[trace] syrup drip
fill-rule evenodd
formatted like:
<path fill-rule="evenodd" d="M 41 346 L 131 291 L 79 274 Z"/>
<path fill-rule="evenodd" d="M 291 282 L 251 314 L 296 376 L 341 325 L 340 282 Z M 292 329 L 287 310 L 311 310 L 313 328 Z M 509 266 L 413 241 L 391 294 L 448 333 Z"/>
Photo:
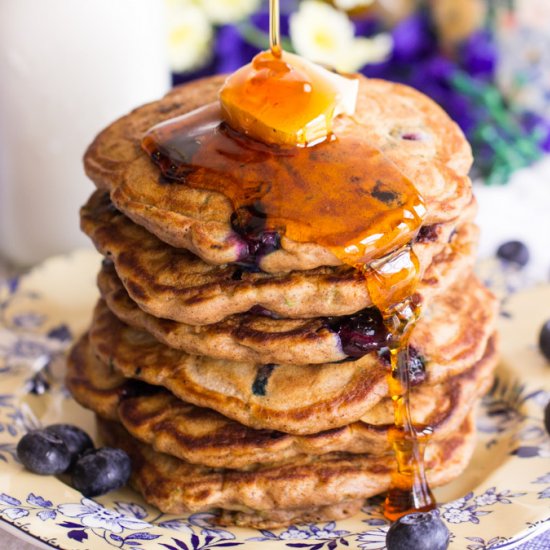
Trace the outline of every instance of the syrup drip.
<path fill-rule="evenodd" d="M 391 371 L 388 377 L 388 384 L 394 410 L 394 425 L 389 431 L 389 439 L 396 457 L 397 469 L 392 475 L 392 482 L 384 503 L 384 513 L 387 518 L 393 521 L 408 513 L 431 510 L 437 505 L 427 482 L 424 464 L 424 452 L 432 430 L 428 427 L 415 426 L 411 420 L 410 397 L 411 382 L 409 378 L 409 341 L 410 335 L 420 315 L 420 307 L 414 303 L 413 293 L 419 279 L 419 269 L 418 260 L 409 245 L 386 257 L 362 268 L 372 301 L 381 312 L 390 335 L 389 344 Z"/>
<path fill-rule="evenodd" d="M 275 231 L 297 242 L 319 244 L 329 249 L 343 262 L 356 268 L 364 277 L 374 304 L 380 311 L 390 335 L 391 372 L 388 383 L 394 407 L 395 424 L 389 433 L 398 466 L 385 502 L 385 514 L 391 521 L 411 512 L 435 508 L 435 500 L 426 481 L 423 456 L 430 432 L 429 427 L 414 426 L 411 420 L 408 365 L 408 340 L 420 312 L 412 297 L 419 279 L 418 261 L 409 244 L 420 228 L 425 210 L 422 199 L 412 183 L 377 149 L 361 138 L 345 135 L 331 136 L 312 147 L 280 147 L 267 137 L 260 142 L 250 138 L 246 126 L 254 123 L 249 114 L 266 105 L 277 105 L 270 124 L 260 130 L 293 134 L 293 145 L 312 145 L 296 138 L 295 127 L 283 128 L 286 121 L 296 122 L 296 114 L 315 115 L 327 108 L 330 98 L 322 83 L 288 65 L 283 59 L 279 33 L 279 1 L 270 0 L 270 51 L 259 54 L 247 68 L 241 69 L 229 79 L 221 93 L 226 105 L 237 105 L 238 118 L 215 103 L 156 126 L 145 135 L 142 145 L 168 181 L 219 192 L 231 199 L 235 211 L 251 206 L 262 215 L 266 231 Z M 311 90 L 320 91 L 312 102 Z M 358 127 L 352 136 L 362 136 Z"/>

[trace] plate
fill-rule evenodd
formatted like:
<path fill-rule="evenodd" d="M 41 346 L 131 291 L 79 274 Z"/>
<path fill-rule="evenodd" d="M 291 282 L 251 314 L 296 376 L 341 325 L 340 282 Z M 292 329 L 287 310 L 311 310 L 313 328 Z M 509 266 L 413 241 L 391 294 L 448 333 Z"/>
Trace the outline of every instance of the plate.
<path fill-rule="evenodd" d="M 16 442 L 28 429 L 56 422 L 68 422 L 80 425 L 92 435 L 96 436 L 92 413 L 78 406 L 63 388 L 64 357 L 71 341 L 87 327 L 97 295 L 94 278 L 101 260 L 95 252 L 80 251 L 70 256 L 52 258 L 24 277 L 0 285 L 0 518 L 10 530 L 25 538 L 32 537 L 41 546 L 66 549 L 159 548 L 186 550 L 238 547 L 245 549 L 300 548 L 307 550 L 333 550 L 341 548 L 383 550 L 388 523 L 382 516 L 379 499 L 370 499 L 359 515 L 343 521 L 293 526 L 273 531 L 238 528 L 220 529 L 213 522 L 212 514 L 200 513 L 185 517 L 166 515 L 147 505 L 132 490 L 124 489 L 92 500 L 84 498 L 61 478 L 38 476 L 24 470 L 15 457 Z M 446 487 L 436 491 L 442 517 L 452 533 L 450 548 L 456 550 L 481 550 L 510 547 L 539 533 L 550 525 L 550 440 L 543 426 L 543 410 L 550 397 L 549 366 L 538 351 L 536 339 L 541 325 L 550 315 L 550 286 L 542 286 L 513 293 L 509 284 L 504 296 L 500 322 L 503 352 L 494 386 L 483 402 L 478 417 L 479 439 L 472 462 L 462 476 Z"/>

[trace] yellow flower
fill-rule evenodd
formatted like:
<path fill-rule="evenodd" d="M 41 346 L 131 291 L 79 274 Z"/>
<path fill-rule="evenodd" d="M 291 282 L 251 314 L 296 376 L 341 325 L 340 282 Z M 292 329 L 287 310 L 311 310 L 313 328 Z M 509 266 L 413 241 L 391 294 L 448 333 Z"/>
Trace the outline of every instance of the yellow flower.
<path fill-rule="evenodd" d="M 211 24 L 203 11 L 190 0 L 167 0 L 168 30 L 168 50 L 170 66 L 174 72 L 184 72 L 204 65 L 210 57 L 213 32 Z"/>
<path fill-rule="evenodd" d="M 330 66 L 341 72 L 355 72 L 368 63 L 382 62 L 390 54 L 392 47 L 392 40 L 389 35 L 383 33 L 371 38 L 355 38 L 353 25 L 347 14 L 337 10 L 329 4 L 315 0 L 306 0 L 300 4 L 299 10 L 290 16 L 290 35 L 292 43 L 297 53 L 313 61 Z"/>
<path fill-rule="evenodd" d="M 334 4 L 338 9 L 346 11 L 350 11 L 356 8 L 365 7 L 370 5 L 374 3 L 374 0 L 334 0 Z"/>
<path fill-rule="evenodd" d="M 229 23 L 241 20 L 245 18 L 255 11 L 260 6 L 260 0 L 198 0 L 198 3 L 201 7 L 211 22 L 215 24 L 222 24 Z"/>

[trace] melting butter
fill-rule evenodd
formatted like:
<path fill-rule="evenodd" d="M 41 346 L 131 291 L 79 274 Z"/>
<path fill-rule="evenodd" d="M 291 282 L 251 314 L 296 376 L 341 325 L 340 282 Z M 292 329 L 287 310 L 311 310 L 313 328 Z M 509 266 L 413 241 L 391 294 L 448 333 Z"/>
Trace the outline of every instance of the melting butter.
<path fill-rule="evenodd" d="M 268 50 L 257 55 L 251 62 L 228 77 L 219 94 L 223 119 L 235 130 L 263 143 L 286 146 L 311 146 L 330 138 L 334 118 L 341 114 L 352 115 L 355 111 L 359 84 L 357 79 L 341 76 L 299 56 L 284 52 L 278 57 Z"/>

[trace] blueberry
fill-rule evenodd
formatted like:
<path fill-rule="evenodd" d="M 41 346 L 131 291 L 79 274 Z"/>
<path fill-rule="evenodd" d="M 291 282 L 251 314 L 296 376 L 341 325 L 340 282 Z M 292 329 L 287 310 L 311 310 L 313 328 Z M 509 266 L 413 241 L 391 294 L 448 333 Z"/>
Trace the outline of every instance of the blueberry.
<path fill-rule="evenodd" d="M 123 450 L 106 447 L 98 449 L 89 450 L 77 460 L 72 472 L 72 486 L 87 497 L 92 497 L 101 495 L 124 486 L 128 482 L 131 471 L 131 464 L 129 456 Z"/>
<path fill-rule="evenodd" d="M 408 351 L 408 358 L 407 367 L 410 387 L 415 386 L 423 382 L 426 378 L 426 369 L 425 360 L 413 346 L 409 346 Z M 389 366 L 391 362 L 389 348 L 384 348 L 379 352 L 379 356 L 384 363 Z M 397 374 L 393 372 L 392 376 L 397 376 Z"/>
<path fill-rule="evenodd" d="M 430 225 L 426 225 L 421 227 L 416 237 L 416 242 L 424 243 L 427 242 L 433 242 L 437 241 L 438 237 L 438 232 L 439 224 L 434 224 Z"/>
<path fill-rule="evenodd" d="M 55 424 L 45 428 L 46 432 L 54 434 L 64 441 L 71 455 L 71 463 L 74 463 L 81 454 L 88 449 L 92 449 L 94 445 L 88 434 L 78 427 L 68 424 Z"/>
<path fill-rule="evenodd" d="M 58 436 L 45 430 L 40 429 L 31 431 L 24 435 L 19 442 L 17 446 L 17 455 L 22 464 L 29 470 L 35 473 L 43 475 L 59 474 L 66 471 L 69 467 L 71 462 L 71 454 L 65 442 Z"/>
<path fill-rule="evenodd" d="M 355 358 L 359 358 L 370 352 L 379 350 L 387 345 L 389 335 L 384 323 L 381 313 L 376 308 L 369 308 L 350 316 L 336 317 L 327 320 L 329 328 L 339 335 L 343 351 L 347 356 Z"/>
<path fill-rule="evenodd" d="M 549 362 L 550 360 L 550 319 L 544 323 L 541 329 L 539 335 L 539 347 L 542 353 Z"/>
<path fill-rule="evenodd" d="M 246 246 L 240 255 L 238 265 L 253 271 L 259 271 L 258 264 L 262 257 L 280 248 L 281 237 L 277 231 L 266 229 L 267 217 L 260 202 L 258 201 L 250 205 L 239 208 L 231 215 L 231 224 L 234 231 L 240 235 L 246 244 Z"/>
<path fill-rule="evenodd" d="M 497 250 L 497 257 L 506 262 L 517 264 L 519 267 L 523 267 L 529 262 L 530 256 L 528 247 L 522 241 L 509 241 L 500 245 Z"/>
<path fill-rule="evenodd" d="M 386 538 L 387 550 L 444 550 L 448 548 L 449 542 L 449 531 L 439 516 L 438 510 L 433 510 L 428 512 L 414 513 L 406 515 L 397 520 L 389 529 Z"/>
<path fill-rule="evenodd" d="M 545 407 L 544 417 L 544 421 L 546 429 L 549 435 L 550 435 L 550 400 Z"/>
<path fill-rule="evenodd" d="M 409 377 L 409 383 L 411 386 L 415 386 L 419 384 L 425 380 L 426 376 L 425 366 L 425 362 L 422 356 L 420 356 L 415 348 L 409 345 L 408 354 L 408 363 L 407 365 Z"/>

